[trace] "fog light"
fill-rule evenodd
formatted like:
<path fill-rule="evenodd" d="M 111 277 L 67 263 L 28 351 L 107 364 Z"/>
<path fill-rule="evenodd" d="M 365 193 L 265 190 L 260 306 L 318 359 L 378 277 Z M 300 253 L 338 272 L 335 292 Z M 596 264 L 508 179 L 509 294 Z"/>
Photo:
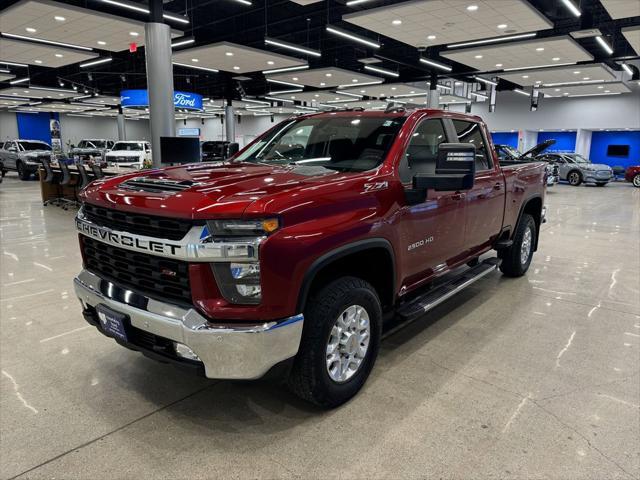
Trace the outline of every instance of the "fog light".
<path fill-rule="evenodd" d="M 177 356 L 190 360 L 196 361 L 200 361 L 200 359 L 195 353 L 192 349 L 185 345 L 177 342 L 175 342 L 175 349 Z"/>
<path fill-rule="evenodd" d="M 250 298 L 254 298 L 259 299 L 261 294 L 261 289 L 260 285 L 252 285 L 238 284 L 236 286 L 238 293 L 244 297 Z"/>
<path fill-rule="evenodd" d="M 231 274 L 234 279 L 239 279 L 247 277 L 252 276 L 259 278 L 260 271 L 260 267 L 259 263 L 230 263 L 230 270 Z"/>

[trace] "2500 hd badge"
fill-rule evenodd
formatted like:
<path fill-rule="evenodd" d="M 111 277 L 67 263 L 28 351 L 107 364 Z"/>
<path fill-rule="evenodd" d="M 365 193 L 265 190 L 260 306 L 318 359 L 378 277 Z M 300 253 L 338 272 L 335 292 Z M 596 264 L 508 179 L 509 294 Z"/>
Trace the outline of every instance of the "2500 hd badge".
<path fill-rule="evenodd" d="M 429 236 L 431 237 L 426 238 L 412 244 L 408 245 L 407 251 L 410 251 L 423 246 L 434 241 L 434 236 Z"/>
<path fill-rule="evenodd" d="M 88 224 L 77 218 L 76 219 L 76 226 L 78 230 L 94 238 L 116 245 L 134 248 L 145 251 L 149 251 L 162 254 L 176 255 L 176 250 L 183 248 L 179 245 L 166 243 L 155 240 L 145 240 L 129 235 L 113 231 Z"/>

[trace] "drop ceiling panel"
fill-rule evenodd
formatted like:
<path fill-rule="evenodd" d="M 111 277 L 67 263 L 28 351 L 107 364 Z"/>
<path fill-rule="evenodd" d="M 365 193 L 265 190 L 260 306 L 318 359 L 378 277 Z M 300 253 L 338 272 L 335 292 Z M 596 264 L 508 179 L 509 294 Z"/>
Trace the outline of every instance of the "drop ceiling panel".
<path fill-rule="evenodd" d="M 0 95 L 5 96 L 13 96 L 34 98 L 43 99 L 41 98 L 63 99 L 72 98 L 79 95 L 78 92 L 71 90 L 44 89 L 44 90 L 29 88 L 31 87 L 25 85 L 24 87 L 16 86 L 3 89 L 0 89 Z"/>
<path fill-rule="evenodd" d="M 55 68 L 88 60 L 98 57 L 98 54 L 92 52 L 75 50 L 52 45 L 38 44 L 1 37 L 0 40 L 0 62 L 7 61 L 17 63 L 25 63 L 33 65 Z"/>
<path fill-rule="evenodd" d="M 103 95 L 87 98 L 77 100 L 82 103 L 103 104 L 107 106 L 114 105 L 118 105 L 120 102 L 120 97 L 110 96 L 101 96 Z"/>
<path fill-rule="evenodd" d="M 640 26 L 630 27 L 622 28 L 621 31 L 625 38 L 635 51 L 636 54 L 640 55 Z"/>
<path fill-rule="evenodd" d="M 381 78 L 335 67 L 327 67 L 301 71 L 288 72 L 269 76 L 270 79 L 278 80 L 296 83 L 317 88 L 328 87 L 335 87 L 343 85 L 356 86 L 361 83 L 376 81 L 383 82 Z"/>
<path fill-rule="evenodd" d="M 602 4 L 612 18 L 617 19 L 631 17 L 640 16 L 640 1 L 636 0 L 601 0 Z"/>
<path fill-rule="evenodd" d="M 28 103 L 28 101 L 22 100 L 16 100 L 8 98 L 0 98 L 0 108 L 5 108 L 12 107 L 20 105 L 24 105 Z"/>
<path fill-rule="evenodd" d="M 0 73 L 0 82 L 6 81 L 11 79 L 15 78 L 15 76 L 11 74 Z"/>
<path fill-rule="evenodd" d="M 596 65 L 590 65 L 570 66 L 548 69 L 530 70 L 522 72 L 516 72 L 501 74 L 499 76 L 504 79 L 523 86 L 527 86 L 574 82 L 601 81 L 611 81 L 616 79 L 615 75 L 608 68 L 601 63 Z"/>
<path fill-rule="evenodd" d="M 23 0 L 0 12 L 0 22 L 3 32 L 40 38 L 55 41 L 112 51 L 126 50 L 131 42 L 135 42 L 139 45 L 144 45 L 144 23 L 92 10 L 46 0 Z M 183 32 L 172 30 L 172 37 L 181 36 Z M 37 32 L 27 32 L 25 28 L 35 28 Z M 64 18 L 64 22 L 56 20 L 55 16 Z M 130 34 L 135 32 L 137 36 Z M 104 45 L 97 42 L 104 42 Z"/>
<path fill-rule="evenodd" d="M 296 100 L 304 102 L 319 102 L 321 103 L 329 101 L 349 100 L 354 98 L 347 95 L 342 95 L 338 93 L 330 91 L 325 90 L 323 91 L 315 91 L 295 93 L 290 94 L 278 95 L 277 97 L 281 98 L 290 99 Z"/>
<path fill-rule="evenodd" d="M 568 36 L 562 36 L 511 43 L 500 45 L 487 45 L 441 52 L 442 57 L 461 63 L 479 70 L 492 70 L 514 68 L 542 66 L 593 60 L 593 57 L 576 42 Z"/>
<path fill-rule="evenodd" d="M 173 58 L 174 62 L 201 67 L 210 68 L 237 73 L 246 73 L 278 68 L 305 65 L 306 61 L 301 59 L 228 42 L 220 42 L 214 44 L 182 50 L 174 53 Z"/>
<path fill-rule="evenodd" d="M 344 90 L 350 93 L 355 93 L 376 98 L 402 96 L 408 95 L 425 96 L 428 94 L 428 90 L 424 88 L 418 87 L 412 85 L 400 83 L 389 83 L 387 84 L 366 86 L 359 88 L 354 88 L 346 89 Z"/>
<path fill-rule="evenodd" d="M 610 82 L 603 84 L 581 85 L 557 87 L 555 88 L 544 88 L 539 90 L 545 94 L 545 95 L 553 97 L 570 97 L 584 95 L 604 95 L 628 93 L 632 91 L 622 82 Z"/>
<path fill-rule="evenodd" d="M 471 2 L 443 0 L 414 0 L 367 10 L 360 12 L 344 15 L 343 20 L 394 39 L 417 47 L 473 40 L 511 34 L 536 31 L 552 28 L 553 24 L 524 0 L 480 0 L 472 2 L 479 8 L 473 12 L 466 9 Z M 498 29 L 498 25 L 507 25 Z"/>

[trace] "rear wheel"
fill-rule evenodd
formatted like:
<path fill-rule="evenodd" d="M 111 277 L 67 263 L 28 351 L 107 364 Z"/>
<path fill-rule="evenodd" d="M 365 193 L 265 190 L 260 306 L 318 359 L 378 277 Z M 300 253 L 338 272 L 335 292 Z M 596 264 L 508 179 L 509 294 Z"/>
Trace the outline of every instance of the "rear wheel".
<path fill-rule="evenodd" d="M 633 178 L 632 180 L 632 184 L 636 187 L 640 188 L 640 174 L 636 174 Z"/>
<path fill-rule="evenodd" d="M 31 176 L 31 174 L 29 171 L 21 161 L 20 160 L 17 164 L 17 169 L 19 178 L 24 181 L 29 180 Z"/>
<path fill-rule="evenodd" d="M 523 214 L 514 236 L 512 246 L 507 249 L 499 251 L 499 256 L 502 260 L 500 268 L 503 274 L 510 277 L 518 277 L 524 275 L 527 271 L 531 262 L 536 241 L 536 225 L 532 216 L 528 214 Z"/>
<path fill-rule="evenodd" d="M 582 182 L 582 175 L 577 171 L 573 171 L 568 174 L 568 180 L 571 186 L 579 186 Z"/>
<path fill-rule="evenodd" d="M 379 347 L 382 324 L 382 316 L 380 302 L 375 290 L 368 282 L 354 277 L 342 277 L 319 290 L 308 302 L 306 307 L 302 340 L 288 382 L 289 388 L 301 398 L 324 408 L 331 408 L 343 404 L 355 395 L 363 386 L 375 362 Z"/>

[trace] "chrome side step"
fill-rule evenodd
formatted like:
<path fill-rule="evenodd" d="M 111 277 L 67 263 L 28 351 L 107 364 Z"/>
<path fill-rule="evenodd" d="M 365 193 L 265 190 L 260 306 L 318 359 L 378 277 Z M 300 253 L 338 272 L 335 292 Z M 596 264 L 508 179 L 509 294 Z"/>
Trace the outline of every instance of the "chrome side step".
<path fill-rule="evenodd" d="M 458 276 L 441 285 L 427 292 L 423 295 L 400 307 L 396 313 L 400 319 L 401 323 L 389 331 L 385 332 L 385 336 L 387 336 L 403 326 L 407 323 L 415 320 L 453 296 L 493 271 L 497 270 L 501 262 L 499 258 L 495 257 L 487 259 L 475 266 L 470 268 Z"/>

